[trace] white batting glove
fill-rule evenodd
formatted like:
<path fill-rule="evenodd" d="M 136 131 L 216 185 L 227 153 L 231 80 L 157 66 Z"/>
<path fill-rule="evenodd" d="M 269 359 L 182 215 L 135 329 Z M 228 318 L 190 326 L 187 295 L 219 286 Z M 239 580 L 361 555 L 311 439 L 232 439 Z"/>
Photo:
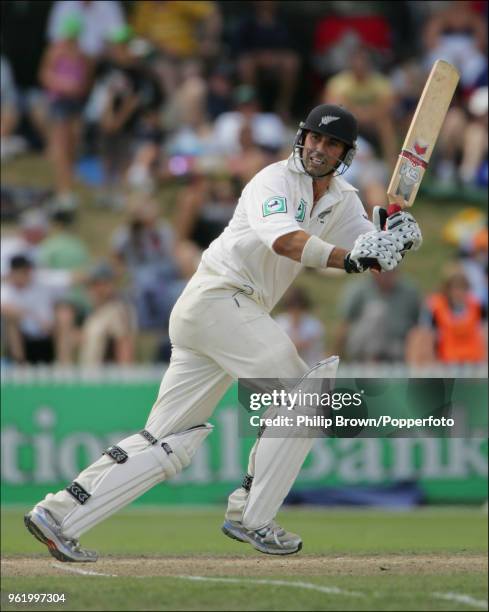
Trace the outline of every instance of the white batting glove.
<path fill-rule="evenodd" d="M 403 243 L 396 235 L 388 231 L 373 231 L 360 235 L 356 240 L 352 249 L 345 258 L 344 266 L 346 271 L 350 273 L 362 272 L 369 268 L 377 267 L 385 271 L 394 269 L 402 259 L 402 255 Z"/>
<path fill-rule="evenodd" d="M 421 246 L 423 241 L 421 231 L 419 226 L 412 214 L 404 210 L 399 211 L 387 217 L 387 211 L 379 206 L 375 206 L 373 212 L 373 221 L 375 226 L 379 231 L 384 230 L 393 232 L 403 243 L 403 254 L 409 250 L 418 250 Z"/>

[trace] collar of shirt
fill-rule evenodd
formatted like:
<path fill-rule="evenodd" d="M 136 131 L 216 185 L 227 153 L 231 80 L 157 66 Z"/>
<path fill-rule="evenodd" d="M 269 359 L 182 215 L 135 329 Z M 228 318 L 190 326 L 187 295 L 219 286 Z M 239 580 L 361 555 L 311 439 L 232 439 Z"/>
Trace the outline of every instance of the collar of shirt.
<path fill-rule="evenodd" d="M 346 192 L 357 192 L 359 191 L 340 176 L 335 176 L 331 181 L 328 191 L 320 198 L 314 207 L 311 215 L 311 219 L 316 217 L 320 214 L 331 208 L 343 200 Z M 299 159 L 296 153 L 292 153 L 287 160 L 287 168 L 291 171 L 297 174 L 301 174 L 305 177 L 309 179 L 310 183 L 311 199 L 312 197 L 312 178 L 305 172 Z"/>

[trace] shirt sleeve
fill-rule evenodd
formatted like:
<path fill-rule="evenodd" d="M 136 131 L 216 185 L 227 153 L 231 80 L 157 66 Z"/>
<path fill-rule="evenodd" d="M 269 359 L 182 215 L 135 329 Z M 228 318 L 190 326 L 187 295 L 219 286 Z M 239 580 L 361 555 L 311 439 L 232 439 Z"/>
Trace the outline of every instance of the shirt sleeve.
<path fill-rule="evenodd" d="M 257 175 L 249 184 L 243 193 L 246 198 L 248 219 L 250 226 L 256 233 L 261 241 L 271 250 L 276 239 L 285 234 L 301 230 L 295 219 L 295 211 L 290 193 L 285 178 L 274 168 L 274 174 L 270 171 Z"/>
<path fill-rule="evenodd" d="M 347 192 L 345 204 L 342 214 L 332 226 L 327 231 L 323 237 L 327 242 L 339 247 L 350 250 L 358 236 L 375 230 L 375 226 L 369 219 L 361 201 L 354 191 Z"/>

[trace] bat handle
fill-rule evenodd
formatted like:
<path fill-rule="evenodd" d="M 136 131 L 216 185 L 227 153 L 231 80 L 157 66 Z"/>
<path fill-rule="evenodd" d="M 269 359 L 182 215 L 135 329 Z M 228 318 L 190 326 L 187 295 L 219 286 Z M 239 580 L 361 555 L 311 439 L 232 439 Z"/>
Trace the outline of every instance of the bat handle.
<path fill-rule="evenodd" d="M 383 224 L 382 229 L 385 229 L 385 220 L 390 216 L 402 210 L 401 206 L 397 204 L 389 204 L 387 208 L 387 212 L 386 217 Z M 370 270 L 374 272 L 375 273 L 380 273 L 381 269 L 379 265 L 376 263 L 370 266 Z"/>
<path fill-rule="evenodd" d="M 401 206 L 400 206 L 397 204 L 389 204 L 387 208 L 387 215 L 388 217 L 402 210 Z"/>

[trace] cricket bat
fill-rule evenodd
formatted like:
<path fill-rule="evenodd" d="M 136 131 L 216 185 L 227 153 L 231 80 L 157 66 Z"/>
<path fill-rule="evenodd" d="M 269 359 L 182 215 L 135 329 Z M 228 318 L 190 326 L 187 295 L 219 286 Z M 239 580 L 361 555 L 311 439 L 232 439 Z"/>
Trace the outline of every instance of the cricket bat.
<path fill-rule="evenodd" d="M 401 208 L 412 207 L 449 107 L 457 86 L 460 76 L 456 68 L 444 60 L 437 60 L 433 66 L 422 93 L 389 184 L 387 194 L 389 205 L 387 210 L 388 214 L 392 214 Z"/>

